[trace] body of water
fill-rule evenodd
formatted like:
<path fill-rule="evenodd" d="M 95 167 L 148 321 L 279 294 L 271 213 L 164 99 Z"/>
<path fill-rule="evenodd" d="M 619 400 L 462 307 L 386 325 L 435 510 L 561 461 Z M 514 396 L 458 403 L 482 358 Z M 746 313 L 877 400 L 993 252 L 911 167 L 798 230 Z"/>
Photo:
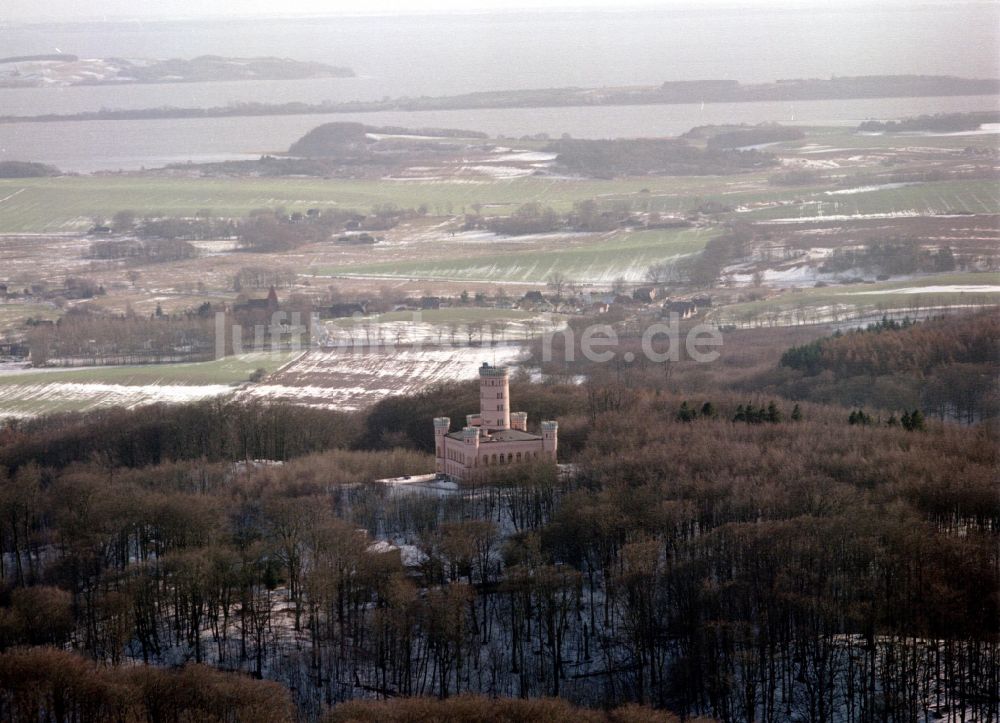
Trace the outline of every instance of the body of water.
<path fill-rule="evenodd" d="M 202 107 L 241 102 L 338 101 L 544 87 L 642 85 L 667 81 L 722 78 L 759 83 L 783 78 L 910 73 L 994 78 L 1000 41 L 1000 5 L 974 2 L 887 7 L 845 6 L 791 10 L 715 9 L 567 12 L 165 22 L 129 22 L 0 26 L 0 55 L 65 52 L 87 57 L 192 57 L 203 54 L 238 56 L 273 55 L 353 67 L 358 78 L 103 87 L 0 89 L 0 115 L 82 112 L 105 108 Z M 328 120 L 349 120 L 350 115 L 0 125 L 0 158 L 47 161 L 69 170 L 129 169 L 172 162 L 246 157 L 283 150 L 308 129 Z M 996 99 L 983 97 L 812 102 L 789 105 L 769 103 L 656 106 L 357 114 L 357 119 L 376 124 L 459 127 L 513 136 L 542 132 L 587 137 L 674 135 L 702 123 L 781 121 L 807 123 L 848 123 L 866 118 L 994 108 Z"/>
<path fill-rule="evenodd" d="M 258 158 L 261 154 L 284 152 L 295 141 L 315 126 L 332 121 L 357 121 L 372 125 L 390 125 L 410 128 L 439 127 L 484 131 L 492 136 L 515 138 L 544 132 L 555 138 L 564 133 L 581 138 L 645 137 L 675 136 L 702 124 L 779 122 L 785 124 L 845 126 L 852 127 L 867 119 L 885 119 L 932 113 L 998 109 L 998 100 L 984 95 L 941 98 L 904 98 L 798 102 L 793 104 L 769 102 L 641 106 L 599 106 L 531 109 L 501 109 L 188 119 L 0 124 L 0 159 L 28 159 L 49 163 L 66 171 L 83 172 L 125 170 L 158 167 L 169 163 L 200 162 Z"/>

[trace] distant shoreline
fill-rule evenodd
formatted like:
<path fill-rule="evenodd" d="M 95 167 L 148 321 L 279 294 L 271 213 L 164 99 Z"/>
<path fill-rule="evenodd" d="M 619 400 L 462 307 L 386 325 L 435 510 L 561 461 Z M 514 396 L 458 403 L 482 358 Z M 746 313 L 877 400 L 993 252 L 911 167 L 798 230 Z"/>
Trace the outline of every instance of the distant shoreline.
<path fill-rule="evenodd" d="M 736 81 L 720 80 L 669 82 L 659 86 L 629 86 L 605 88 L 563 88 L 484 92 L 447 96 L 390 99 L 375 101 L 349 101 L 314 104 L 295 102 L 277 104 L 263 103 L 245 103 L 205 108 L 182 108 L 168 107 L 91 111 L 72 114 L 43 114 L 30 116 L 0 115 L 0 123 L 184 119 L 296 115 L 319 115 L 400 111 L 404 112 L 536 108 L 774 102 L 992 95 L 1000 95 L 1000 79 L 969 79 L 946 76 L 868 76 L 822 79 L 779 80 L 773 83 L 743 85 Z"/>
<path fill-rule="evenodd" d="M 204 55 L 191 59 L 147 59 L 99 58 L 83 59 L 73 54 L 49 54 L 13 56 L 0 58 L 0 89 L 81 87 L 267 80 L 290 80 L 355 77 L 354 71 L 350 68 L 276 57 L 233 58 L 214 55 Z"/>

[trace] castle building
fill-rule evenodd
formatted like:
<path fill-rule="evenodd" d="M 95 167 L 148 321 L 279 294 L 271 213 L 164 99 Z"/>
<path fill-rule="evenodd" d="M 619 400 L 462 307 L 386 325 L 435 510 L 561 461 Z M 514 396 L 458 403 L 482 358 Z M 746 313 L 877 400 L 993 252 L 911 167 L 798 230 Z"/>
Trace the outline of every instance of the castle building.
<path fill-rule="evenodd" d="M 480 413 L 467 415 L 465 426 L 459 431 L 451 432 L 451 420 L 446 417 L 434 418 L 434 428 L 437 472 L 457 480 L 467 480 L 496 466 L 543 461 L 556 462 L 558 423 L 554 421 L 541 421 L 541 435 L 527 432 L 527 412 L 510 412 L 509 371 L 507 367 L 492 366 L 484 362 L 479 370 L 480 386 Z"/>

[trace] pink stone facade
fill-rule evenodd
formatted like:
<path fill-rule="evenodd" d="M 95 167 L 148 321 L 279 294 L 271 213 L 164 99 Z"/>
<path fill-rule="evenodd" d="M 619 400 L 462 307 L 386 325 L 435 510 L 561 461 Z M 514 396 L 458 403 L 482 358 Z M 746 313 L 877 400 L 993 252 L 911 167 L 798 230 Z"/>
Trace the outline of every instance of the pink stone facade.
<path fill-rule="evenodd" d="M 510 411 L 509 369 L 483 363 L 479 370 L 480 384 L 480 412 L 466 416 L 466 425 L 460 430 L 451 432 L 451 419 L 444 417 L 434 418 L 434 425 L 436 460 L 436 471 L 457 480 L 467 480 L 495 466 L 542 461 L 556 462 L 558 426 L 556 421 L 542 421 L 539 435 L 527 432 L 527 413 Z"/>

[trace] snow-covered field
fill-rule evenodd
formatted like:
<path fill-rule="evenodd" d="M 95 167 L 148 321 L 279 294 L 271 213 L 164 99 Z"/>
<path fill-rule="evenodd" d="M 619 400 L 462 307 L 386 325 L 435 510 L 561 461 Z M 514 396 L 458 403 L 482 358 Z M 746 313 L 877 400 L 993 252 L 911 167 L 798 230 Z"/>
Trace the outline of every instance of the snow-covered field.
<path fill-rule="evenodd" d="M 479 365 L 485 360 L 493 364 L 510 364 L 517 361 L 523 354 L 521 347 L 516 345 L 502 346 L 492 347 L 467 347 L 409 350 L 353 352 L 349 350 L 310 351 L 272 377 L 265 383 L 248 387 L 239 393 L 238 398 L 291 402 L 330 409 L 353 410 L 362 408 L 389 396 L 417 392 L 433 383 L 472 379 L 476 377 Z"/>
<path fill-rule="evenodd" d="M 3 416 L 12 417 L 33 416 L 41 413 L 64 410 L 84 411 L 104 407 L 116 407 L 132 408 L 155 403 L 180 403 L 197 401 L 231 393 L 234 387 L 224 384 L 190 385 L 166 384 L 131 385 L 89 382 L 55 382 L 44 384 L 6 385 L 2 387 Z"/>
<path fill-rule="evenodd" d="M 475 378 L 480 364 L 485 361 L 495 364 L 512 364 L 523 355 L 523 348 L 515 343 L 490 346 L 488 337 L 484 346 L 382 348 L 357 351 L 349 348 L 308 351 L 278 369 L 262 383 L 246 384 L 243 376 L 237 384 L 192 379 L 186 384 L 175 381 L 168 375 L 162 380 L 150 379 L 145 383 L 101 379 L 115 371 L 115 367 L 73 370 L 69 373 L 84 375 L 80 381 L 55 380 L 48 382 L 38 379 L 39 370 L 12 369 L 7 376 L 25 377 L 24 383 L 11 382 L 0 386 L 0 418 L 30 417 L 60 411 L 83 411 L 111 407 L 134 408 L 157 403 L 184 403 L 231 395 L 236 399 L 286 402 L 347 411 L 360 409 L 389 396 L 417 392 L 435 383 Z M 85 378 L 88 371 L 93 373 L 94 379 Z M 164 369 L 178 366 L 165 364 Z"/>
<path fill-rule="evenodd" d="M 380 321 L 376 319 L 341 320 L 326 323 L 325 328 L 328 335 L 322 345 L 340 348 L 346 350 L 355 345 L 373 346 L 387 344 L 397 345 L 424 344 L 429 345 L 454 344 L 467 339 L 469 332 L 473 332 L 475 342 L 498 344 L 524 339 L 563 328 L 565 324 L 563 317 L 550 314 L 540 314 L 526 318 L 499 318 L 495 320 L 463 320 L 459 317 L 451 324 L 431 319 L 424 320 L 424 313 L 413 311 L 410 319 L 394 321 Z"/>
<path fill-rule="evenodd" d="M 924 294 L 947 293 L 982 293 L 987 294 L 1000 293 L 1000 285 L 929 285 L 879 290 L 878 293 L 893 294 Z M 843 295 L 854 295 L 871 294 L 871 291 L 849 291 L 840 293 Z"/>

